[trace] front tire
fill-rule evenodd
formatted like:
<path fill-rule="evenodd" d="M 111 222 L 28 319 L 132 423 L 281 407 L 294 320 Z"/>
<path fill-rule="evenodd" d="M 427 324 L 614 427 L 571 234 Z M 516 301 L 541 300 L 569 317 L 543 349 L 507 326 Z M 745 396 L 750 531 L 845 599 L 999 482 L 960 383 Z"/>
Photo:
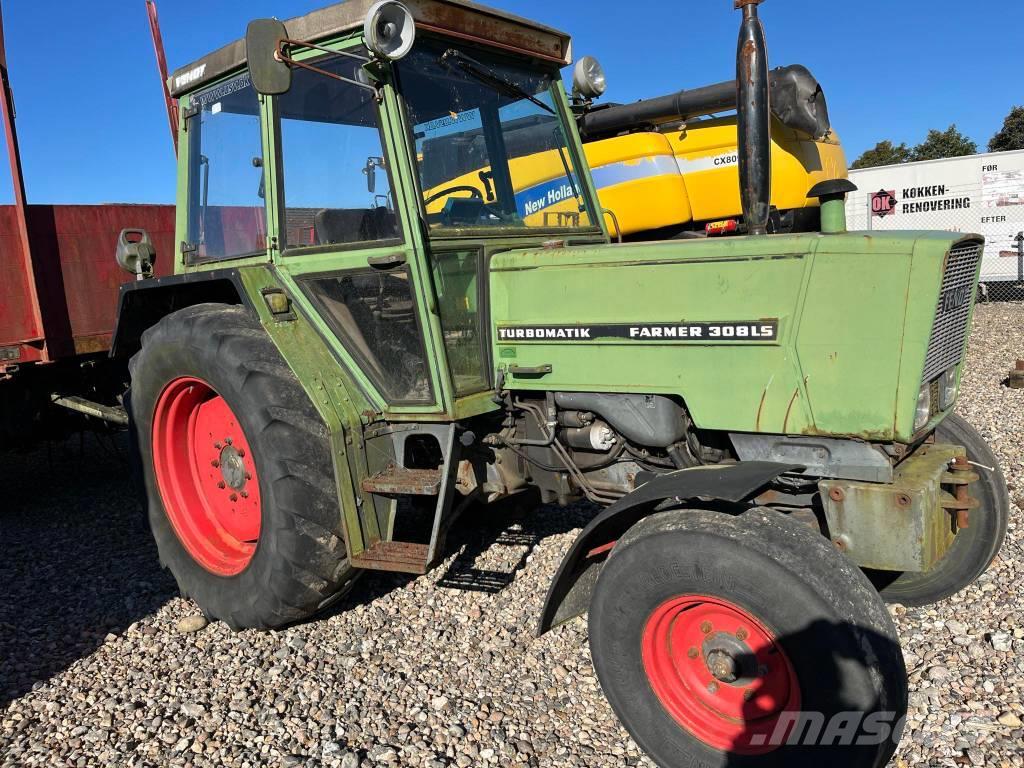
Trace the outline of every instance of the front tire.
<path fill-rule="evenodd" d="M 143 335 L 142 350 L 131 359 L 130 417 L 142 467 L 149 521 L 162 563 L 174 574 L 183 596 L 193 598 L 208 617 L 225 621 L 232 629 L 279 627 L 309 617 L 352 585 L 355 574 L 346 557 L 327 430 L 314 407 L 261 326 L 241 307 L 209 304 L 190 307 L 167 316 Z"/>
<path fill-rule="evenodd" d="M 936 442 L 965 446 L 969 460 L 976 464 L 971 468 L 981 479 L 970 487 L 970 495 L 981 505 L 970 513 L 970 526 L 956 533 L 951 548 L 934 569 L 926 573 L 900 573 L 871 572 L 870 576 L 887 602 L 915 607 L 933 604 L 956 594 L 975 582 L 989 567 L 998 553 L 1006 536 L 1010 507 L 1008 490 L 998 460 L 985 440 L 976 429 L 960 416 L 951 413 L 936 429 Z"/>
<path fill-rule="evenodd" d="M 898 639 L 888 611 L 864 575 L 811 530 L 774 512 L 756 510 L 734 517 L 719 513 L 686 510 L 661 513 L 639 523 L 619 541 L 599 576 L 589 613 L 590 642 L 595 669 L 612 708 L 638 744 L 663 768 L 690 766 L 874 768 L 885 764 L 896 749 L 907 705 L 907 678 Z M 804 712 L 813 743 L 789 744 L 790 726 Z M 856 719 L 850 743 L 828 731 L 837 716 L 850 715 Z M 814 739 L 815 722 L 822 726 Z"/>

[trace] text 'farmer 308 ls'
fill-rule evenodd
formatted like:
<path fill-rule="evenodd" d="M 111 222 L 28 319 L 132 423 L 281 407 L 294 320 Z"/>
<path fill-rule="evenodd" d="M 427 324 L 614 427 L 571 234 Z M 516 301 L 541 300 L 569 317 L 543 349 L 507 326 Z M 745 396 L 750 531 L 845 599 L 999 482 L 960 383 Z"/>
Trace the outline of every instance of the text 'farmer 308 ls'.
<path fill-rule="evenodd" d="M 572 62 L 569 36 L 462 0 L 349 1 L 288 22 L 254 21 L 246 37 L 179 71 L 169 82 L 180 103 L 176 275 L 140 280 L 122 290 L 114 354 L 131 360 L 130 412 L 148 496 L 149 517 L 163 562 L 205 613 L 234 627 L 277 627 L 309 617 L 346 592 L 364 569 L 424 574 L 445 555 L 445 536 L 458 514 L 535 491 L 545 503 L 593 502 L 601 508 L 564 557 L 538 620 L 541 633 L 588 611 L 593 662 L 611 705 L 639 745 L 661 766 L 877 766 L 893 755 L 907 704 L 906 672 L 885 599 L 916 605 L 943 599 L 975 580 L 993 560 L 1005 532 L 1009 498 L 995 459 L 976 431 L 953 414 L 975 296 L 982 240 L 970 234 L 845 232 L 845 179 L 818 183 L 822 232 L 770 235 L 769 71 L 756 0 L 736 0 L 743 16 L 738 56 L 739 173 L 747 236 L 609 245 L 610 213 L 601 210 L 559 70 Z M 849 746 L 808 745 L 786 737 L 794 713 L 864 712 L 876 735 Z M 543 186 L 568 191 L 534 203 Z M 467 167 L 480 169 L 474 185 L 460 181 Z M 577 82 L 597 72 L 589 59 Z"/>

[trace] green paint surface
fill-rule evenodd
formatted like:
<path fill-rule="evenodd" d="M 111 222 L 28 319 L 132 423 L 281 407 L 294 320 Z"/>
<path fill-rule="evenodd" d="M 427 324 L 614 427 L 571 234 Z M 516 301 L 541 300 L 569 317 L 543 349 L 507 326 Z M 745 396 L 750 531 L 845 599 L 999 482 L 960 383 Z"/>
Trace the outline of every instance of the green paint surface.
<path fill-rule="evenodd" d="M 687 341 L 604 339 L 582 342 L 501 342 L 500 350 L 516 349 L 516 365 L 528 368 L 551 364 L 552 374 L 510 379 L 511 389 L 657 393 L 682 396 L 699 427 L 730 431 L 851 436 L 880 440 L 909 440 L 946 254 L 963 235 L 911 233 L 881 236 L 851 233 L 825 236 L 817 234 L 508 252 L 492 260 L 491 303 L 495 325 L 569 325 L 779 321 L 778 341 Z"/>

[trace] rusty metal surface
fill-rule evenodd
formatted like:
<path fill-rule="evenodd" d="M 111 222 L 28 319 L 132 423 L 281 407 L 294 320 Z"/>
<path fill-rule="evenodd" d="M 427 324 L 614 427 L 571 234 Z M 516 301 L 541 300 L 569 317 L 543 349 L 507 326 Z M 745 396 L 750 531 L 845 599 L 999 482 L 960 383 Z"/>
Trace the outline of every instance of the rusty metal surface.
<path fill-rule="evenodd" d="M 508 50 L 527 53 L 564 65 L 571 62 L 571 37 L 565 33 L 515 15 L 464 0 L 405 0 L 419 29 L 438 32 L 457 38 L 479 41 Z M 375 0 L 347 0 L 284 22 L 289 38 L 319 42 L 362 27 L 366 15 Z M 246 62 L 246 42 L 242 38 L 172 72 L 168 84 L 172 96 L 181 96 L 242 67 Z"/>
<path fill-rule="evenodd" d="M 0 236 L 0 245 L 9 256 L 0 266 L 0 324 L 10 324 L 14 340 L 21 342 L 41 342 L 44 336 L 44 323 L 38 300 L 36 279 L 26 218 L 26 196 L 15 119 L 15 109 L 9 79 L 3 30 L 2 10 L 0 10 L 0 93 L 8 157 L 10 164 L 15 203 L 5 220 L 8 225 Z M 18 357 L 26 360 L 33 352 L 41 361 L 47 358 L 47 352 L 43 342 Z M 0 334 L 0 344 L 4 337 Z"/>
<path fill-rule="evenodd" d="M 175 215 L 173 206 L 129 205 L 63 206 L 34 205 L 26 207 L 26 221 L 38 299 L 27 286 L 33 278 L 25 269 L 24 251 L 18 231 L 18 213 L 15 206 L 0 206 L 0 347 L 17 346 L 22 350 L 18 363 L 42 359 L 31 319 L 34 311 L 43 318 L 49 360 L 107 350 L 113 329 L 119 286 L 133 278 L 118 267 L 113 257 L 119 231 L 129 227 L 148 229 L 157 248 L 156 274 L 167 275 L 173 273 Z"/>
<path fill-rule="evenodd" d="M 969 528 L 971 510 L 979 508 L 981 504 L 969 495 L 969 484 L 980 479 L 979 475 L 971 471 L 971 465 L 966 456 L 957 456 L 950 465 L 950 471 L 943 476 L 943 482 L 948 482 L 954 486 L 953 500 L 944 499 L 942 503 L 943 508 L 954 510 L 957 530 Z"/>
<path fill-rule="evenodd" d="M 767 47 L 763 28 L 757 14 L 758 3 L 745 0 L 735 5 L 744 11 L 737 48 L 737 113 L 740 189 L 743 212 L 748 235 L 762 235 L 766 233 L 770 212 L 771 170 L 770 105 Z"/>
<path fill-rule="evenodd" d="M 392 466 L 362 481 L 362 489 L 369 493 L 388 495 L 417 495 L 434 496 L 438 495 L 442 479 L 441 470 L 413 469 Z"/>
<path fill-rule="evenodd" d="M 960 483 L 950 483 L 950 476 L 955 460 L 963 457 L 963 447 L 941 444 L 926 444 L 898 465 L 893 483 L 872 483 L 842 480 L 824 480 L 819 486 L 830 535 L 836 546 L 861 567 L 895 571 L 928 572 L 939 562 L 953 543 L 956 528 L 953 518 L 962 505 L 971 506 L 974 501 L 966 496 L 973 473 L 965 473 Z M 956 488 L 956 496 L 943 486 Z"/>
<path fill-rule="evenodd" d="M 82 354 L 99 353 L 108 349 L 114 325 L 119 286 L 131 277 L 118 268 L 113 258 L 118 236 L 122 228 L 144 228 L 150 231 L 162 259 L 158 264 L 158 274 L 173 273 L 175 216 L 173 206 L 135 206 L 121 205 L 75 206 L 27 205 L 4 42 L 2 14 L 0 10 L 0 99 L 16 204 L 0 207 L 0 345 L 5 351 L 0 363 L 0 373 L 8 373 L 14 366 L 32 362 L 47 362 Z"/>
<path fill-rule="evenodd" d="M 352 565 L 358 568 L 417 574 L 422 576 L 427 570 L 428 545 L 400 542 L 386 542 L 382 541 L 376 543 L 362 553 L 351 560 Z"/>
<path fill-rule="evenodd" d="M 175 155 L 178 153 L 178 102 L 171 95 L 168 85 L 168 70 L 165 52 L 156 4 L 155 0 L 146 0 L 147 11 L 154 50 L 163 96 L 165 102 Z"/>

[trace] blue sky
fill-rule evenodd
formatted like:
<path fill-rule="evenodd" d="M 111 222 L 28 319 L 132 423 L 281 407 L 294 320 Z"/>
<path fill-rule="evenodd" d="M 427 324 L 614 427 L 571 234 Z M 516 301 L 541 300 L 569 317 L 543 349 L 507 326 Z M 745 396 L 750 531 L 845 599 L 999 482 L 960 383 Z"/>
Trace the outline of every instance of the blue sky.
<path fill-rule="evenodd" d="M 824 84 L 834 125 L 843 139 L 851 159 L 883 137 L 914 144 L 931 128 L 944 128 L 954 121 L 983 148 L 1014 103 L 1024 104 L 1014 31 L 1024 27 L 1024 3 L 982 0 L 967 4 L 950 0 L 854 0 L 826 3 L 803 0 L 768 0 L 762 7 L 773 65 L 805 63 Z M 14 86 L 29 200 L 40 203 L 172 202 L 174 190 L 174 164 L 147 26 L 144 0 L 8 0 L 4 8 L 10 75 Z M 569 0 L 490 0 L 493 5 L 573 32 L 577 55 L 594 54 L 604 63 L 609 79 L 608 99 L 628 101 L 731 78 L 739 17 L 731 0 L 692 0 L 670 3 L 660 0 Z M 170 67 L 174 69 L 243 34 L 248 19 L 261 16 L 291 17 L 325 5 L 327 0 L 158 0 Z M 0 203 L 12 200 L 6 162 L 0 170 Z"/>

